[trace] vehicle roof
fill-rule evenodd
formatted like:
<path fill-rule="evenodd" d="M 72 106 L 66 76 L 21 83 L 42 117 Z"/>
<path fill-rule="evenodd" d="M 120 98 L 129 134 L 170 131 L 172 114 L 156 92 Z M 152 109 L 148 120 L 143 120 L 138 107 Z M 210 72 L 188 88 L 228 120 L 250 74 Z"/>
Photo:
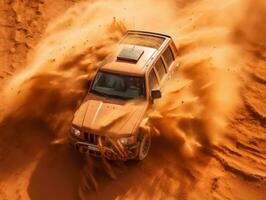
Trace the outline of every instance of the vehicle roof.
<path fill-rule="evenodd" d="M 142 76 L 150 67 L 152 62 L 150 61 L 154 60 L 154 57 L 160 53 L 165 45 L 171 40 L 171 37 L 166 35 L 155 33 L 140 31 L 128 31 L 122 39 L 119 44 L 118 52 L 114 61 L 105 65 L 100 70 L 105 71 L 130 75 Z"/>

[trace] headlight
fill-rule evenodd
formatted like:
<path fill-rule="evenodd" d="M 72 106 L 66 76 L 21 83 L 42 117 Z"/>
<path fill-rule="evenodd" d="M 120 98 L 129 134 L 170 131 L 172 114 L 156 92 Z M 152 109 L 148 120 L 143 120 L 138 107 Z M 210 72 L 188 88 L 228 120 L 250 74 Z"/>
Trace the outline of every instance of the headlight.
<path fill-rule="evenodd" d="M 134 136 L 129 136 L 131 137 L 124 137 L 119 139 L 122 144 L 125 145 L 134 144 L 135 143 L 135 139 Z"/>
<path fill-rule="evenodd" d="M 81 131 L 76 128 L 72 127 L 71 128 L 71 132 L 74 136 L 79 137 L 80 137 L 81 133 Z"/>

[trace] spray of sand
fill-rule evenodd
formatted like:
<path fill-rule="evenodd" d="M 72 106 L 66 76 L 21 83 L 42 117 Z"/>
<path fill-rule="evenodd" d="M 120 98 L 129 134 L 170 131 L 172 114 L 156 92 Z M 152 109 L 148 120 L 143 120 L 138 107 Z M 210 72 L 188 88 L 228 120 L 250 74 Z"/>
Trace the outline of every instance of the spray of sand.
<path fill-rule="evenodd" d="M 7 105 L 4 116 L 21 117 L 29 117 L 42 118 L 56 128 L 62 127 L 63 119 L 71 116 L 71 114 L 84 94 L 88 86 L 88 83 L 98 67 L 110 60 L 115 49 L 115 44 L 122 35 L 125 30 L 124 26 L 119 22 L 112 18 L 98 18 L 107 10 L 102 10 L 102 7 L 97 4 L 90 6 L 82 4 L 67 11 L 63 17 L 59 18 L 48 27 L 41 40 L 29 60 L 28 66 L 11 80 L 5 88 L 3 101 Z"/>
<path fill-rule="evenodd" d="M 195 148 L 200 147 L 210 148 L 213 145 L 217 145 L 225 130 L 227 123 L 231 116 L 238 101 L 237 93 L 237 81 L 231 73 L 215 67 L 212 62 L 211 58 L 207 58 L 202 60 L 191 61 L 183 65 L 183 69 L 180 69 L 178 76 L 180 77 L 173 80 L 166 89 L 165 95 L 161 99 L 156 102 L 156 109 L 150 112 L 147 129 L 151 130 L 153 133 L 161 135 L 166 138 L 169 142 L 172 141 L 173 145 L 177 146 L 180 153 L 186 156 L 193 156 Z"/>

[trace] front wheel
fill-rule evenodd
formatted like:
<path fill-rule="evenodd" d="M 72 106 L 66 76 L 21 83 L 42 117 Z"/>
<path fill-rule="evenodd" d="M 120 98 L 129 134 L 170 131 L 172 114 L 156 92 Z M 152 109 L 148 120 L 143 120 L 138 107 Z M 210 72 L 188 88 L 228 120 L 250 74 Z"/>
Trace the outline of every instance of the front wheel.
<path fill-rule="evenodd" d="M 138 153 L 137 157 L 135 158 L 138 160 L 142 160 L 146 158 L 149 152 L 149 151 L 151 144 L 151 138 L 150 134 L 144 134 L 140 142 Z"/>

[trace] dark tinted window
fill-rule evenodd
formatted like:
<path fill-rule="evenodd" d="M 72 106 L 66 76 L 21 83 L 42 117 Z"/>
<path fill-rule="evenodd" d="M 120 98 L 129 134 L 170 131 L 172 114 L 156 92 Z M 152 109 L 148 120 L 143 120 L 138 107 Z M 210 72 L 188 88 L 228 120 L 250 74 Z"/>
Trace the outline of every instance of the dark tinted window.
<path fill-rule="evenodd" d="M 104 72 L 99 71 L 96 76 L 94 83 L 93 82 L 92 92 L 98 94 L 102 96 L 108 96 L 126 99 L 140 98 L 145 97 L 145 88 L 144 77 L 142 77 L 128 76 L 119 74 Z"/>
<path fill-rule="evenodd" d="M 158 88 L 159 85 L 158 82 L 156 75 L 153 69 L 152 69 L 149 75 L 149 79 L 150 89 L 153 89 Z"/>
<path fill-rule="evenodd" d="M 162 79 L 166 73 L 163 61 L 162 62 L 162 58 L 161 58 L 156 62 L 155 67 L 159 75 L 160 79 Z"/>
<path fill-rule="evenodd" d="M 164 54 L 163 52 L 163 57 L 166 63 L 167 67 L 168 67 L 173 63 L 174 59 L 174 57 L 171 49 L 170 46 L 165 50 Z"/>

